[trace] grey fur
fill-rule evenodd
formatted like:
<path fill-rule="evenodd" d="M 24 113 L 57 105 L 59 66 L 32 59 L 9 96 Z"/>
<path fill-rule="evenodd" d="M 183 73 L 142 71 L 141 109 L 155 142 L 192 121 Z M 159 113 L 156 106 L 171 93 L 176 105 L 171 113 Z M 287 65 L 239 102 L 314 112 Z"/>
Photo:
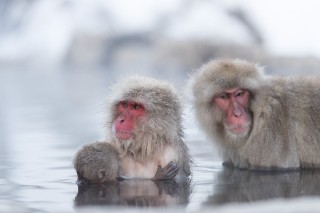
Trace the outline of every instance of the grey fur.
<path fill-rule="evenodd" d="M 280 169 L 319 168 L 320 162 L 320 77 L 289 77 L 285 78 L 273 76 L 272 77 L 264 75 L 262 68 L 252 63 L 242 60 L 220 59 L 211 61 L 198 70 L 191 78 L 190 83 L 192 88 L 197 119 L 204 130 L 222 149 L 224 159 L 225 163 L 234 165 L 235 167 L 254 169 L 265 169 L 269 170 Z M 249 89 L 251 95 L 249 109 L 252 119 L 252 126 L 250 132 L 246 135 L 239 136 L 229 135 L 225 130 L 223 124 L 224 116 L 218 107 L 214 107 L 213 97 L 224 90 L 237 87 L 242 88 Z"/>
<path fill-rule="evenodd" d="M 115 147 L 108 143 L 102 142 L 98 142 L 86 145 L 82 147 L 78 151 L 75 156 L 73 163 L 78 175 L 79 179 L 88 181 L 92 183 L 100 183 L 116 179 L 118 175 L 119 163 L 119 154 Z"/>
<path fill-rule="evenodd" d="M 179 172 L 177 176 L 182 177 L 190 176 L 190 164 L 191 162 L 188 149 L 183 139 L 182 118 L 182 109 L 180 97 L 175 89 L 168 83 L 151 78 L 139 76 L 132 76 L 121 80 L 111 88 L 111 96 L 107 105 L 107 120 L 106 124 L 107 130 L 107 144 L 111 145 L 116 150 L 120 159 L 125 156 L 130 156 L 139 162 L 147 162 L 163 151 L 164 145 L 171 145 L 174 151 L 178 156 L 177 166 L 179 167 Z M 113 123 L 116 118 L 116 107 L 120 101 L 133 101 L 142 104 L 145 108 L 147 121 L 138 123 L 138 126 L 134 133 L 134 140 L 121 141 L 113 137 L 113 132 L 112 127 Z M 77 153 L 74 163 L 76 170 L 79 171 L 78 163 L 79 155 L 88 148 L 84 148 Z M 84 154 L 86 158 L 97 158 L 93 155 L 88 155 Z M 104 164 L 110 164 L 106 157 Z M 89 147 L 94 146 L 94 144 L 86 146 Z M 111 163 L 114 163 L 114 159 L 111 159 Z"/>

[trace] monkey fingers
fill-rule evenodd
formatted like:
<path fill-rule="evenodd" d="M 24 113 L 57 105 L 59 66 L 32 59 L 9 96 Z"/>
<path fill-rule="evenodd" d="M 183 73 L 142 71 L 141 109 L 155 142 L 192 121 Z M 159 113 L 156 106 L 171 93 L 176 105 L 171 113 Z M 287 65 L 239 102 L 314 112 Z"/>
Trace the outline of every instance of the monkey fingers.
<path fill-rule="evenodd" d="M 172 179 L 178 174 L 179 168 L 176 163 L 175 163 L 171 161 L 164 169 L 166 174 L 168 175 L 166 176 L 170 178 L 167 179 Z"/>
<path fill-rule="evenodd" d="M 158 169 L 155 175 L 152 179 L 155 180 L 167 180 L 172 179 L 178 174 L 179 168 L 176 163 L 175 164 L 172 160 L 168 165 L 163 168 L 162 169 L 160 165 L 159 164 Z"/>

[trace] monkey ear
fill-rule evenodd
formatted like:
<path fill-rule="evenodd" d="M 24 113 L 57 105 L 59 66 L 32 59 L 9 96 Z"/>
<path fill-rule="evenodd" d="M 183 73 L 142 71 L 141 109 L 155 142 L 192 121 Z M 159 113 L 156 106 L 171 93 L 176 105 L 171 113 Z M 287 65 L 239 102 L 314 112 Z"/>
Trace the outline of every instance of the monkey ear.
<path fill-rule="evenodd" d="M 104 169 L 100 169 L 98 172 L 98 178 L 101 179 L 105 178 L 106 174 L 106 171 Z"/>

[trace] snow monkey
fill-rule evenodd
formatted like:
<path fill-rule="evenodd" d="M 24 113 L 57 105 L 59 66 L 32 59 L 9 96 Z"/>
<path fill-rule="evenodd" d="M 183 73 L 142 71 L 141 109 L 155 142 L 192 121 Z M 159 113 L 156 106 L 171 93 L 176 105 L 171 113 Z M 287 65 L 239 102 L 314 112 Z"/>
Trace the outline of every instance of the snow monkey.
<path fill-rule="evenodd" d="M 190 158 L 188 149 L 183 139 L 182 120 L 182 109 L 180 98 L 176 91 L 170 84 L 151 78 L 139 76 L 135 76 L 123 79 L 112 87 L 110 102 L 107 107 L 107 141 L 90 144 L 85 146 L 78 151 L 74 159 L 74 166 L 78 174 L 78 178 L 86 180 L 93 183 L 102 183 L 110 180 L 123 179 L 151 179 L 155 180 L 162 179 L 184 178 L 190 175 Z"/>
<path fill-rule="evenodd" d="M 264 75 L 263 69 L 257 65 L 243 60 L 219 59 L 214 60 L 203 66 L 191 77 L 190 84 L 194 98 L 194 106 L 200 125 L 210 138 L 220 146 L 225 166 L 228 165 L 251 170 L 268 170 L 320 168 L 320 77 L 281 77 Z"/>

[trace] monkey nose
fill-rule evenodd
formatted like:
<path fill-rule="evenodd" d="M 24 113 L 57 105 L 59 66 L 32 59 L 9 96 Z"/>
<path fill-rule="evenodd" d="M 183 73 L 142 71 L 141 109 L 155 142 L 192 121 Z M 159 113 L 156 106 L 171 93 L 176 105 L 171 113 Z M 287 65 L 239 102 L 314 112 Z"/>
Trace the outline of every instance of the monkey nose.
<path fill-rule="evenodd" d="M 233 115 L 238 118 L 239 117 L 243 116 L 242 115 L 241 111 L 239 110 L 237 110 L 233 112 Z"/>

